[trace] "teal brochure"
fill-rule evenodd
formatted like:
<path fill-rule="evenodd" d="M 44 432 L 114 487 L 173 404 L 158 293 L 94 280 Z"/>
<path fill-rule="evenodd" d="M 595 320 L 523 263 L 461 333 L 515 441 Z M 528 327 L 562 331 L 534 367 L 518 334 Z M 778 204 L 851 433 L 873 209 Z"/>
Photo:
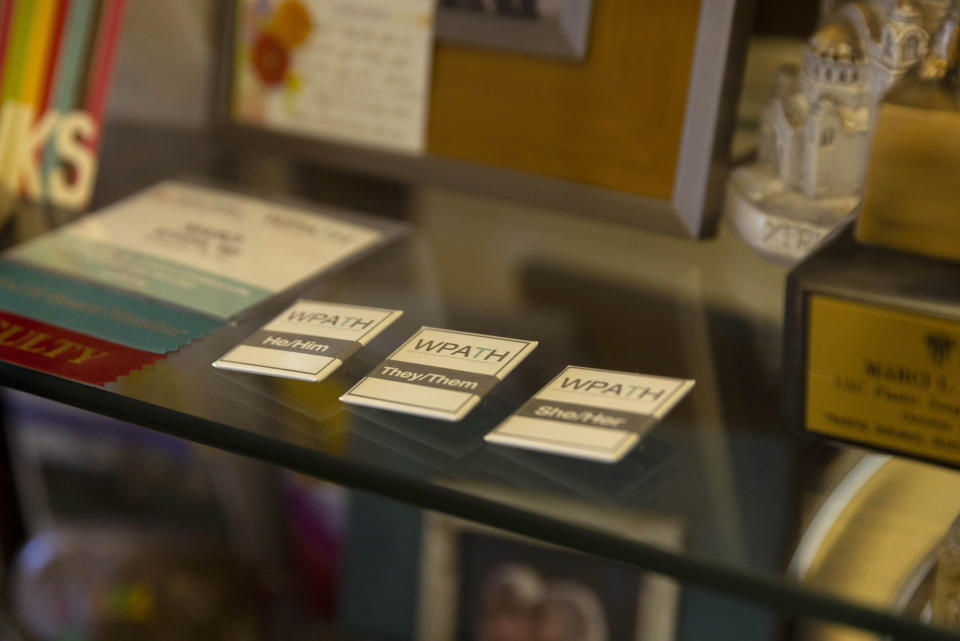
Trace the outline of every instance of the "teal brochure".
<path fill-rule="evenodd" d="M 164 353 L 173 351 L 218 327 L 220 323 L 212 319 L 84 282 L 35 269 L 12 261 L 0 260 L 0 309 L 138 349 L 156 353 Z"/>

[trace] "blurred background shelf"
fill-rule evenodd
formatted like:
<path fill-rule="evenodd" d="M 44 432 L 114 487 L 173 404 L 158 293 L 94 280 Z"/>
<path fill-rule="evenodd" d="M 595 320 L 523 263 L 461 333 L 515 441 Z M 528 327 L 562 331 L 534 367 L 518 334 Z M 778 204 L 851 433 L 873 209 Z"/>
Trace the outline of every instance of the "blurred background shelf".
<path fill-rule="evenodd" d="M 925 602 L 936 548 L 960 509 L 960 473 L 793 434 L 781 424 L 779 395 L 785 266 L 763 260 L 721 219 L 715 236 L 701 242 L 604 222 L 605 210 L 579 216 L 458 191 L 385 180 L 319 166 L 266 139 L 237 147 L 213 134 L 209 120 L 217 25 L 214 2 L 187 0 L 165 3 L 129 2 L 92 211 L 171 177 L 199 178 L 230 189 L 360 211 L 409 224 L 406 237 L 345 269 L 313 279 L 146 368 L 101 389 L 1 362 L 0 541 L 4 608 L 0 606 L 0 641 L 106 639 L 475 639 L 485 621 L 483 588 L 508 575 L 546 593 L 557 580 L 577 580 L 602 598 L 610 639 L 677 640 L 775 639 L 811 641 L 956 638 L 930 624 Z M 621 463 L 611 466 L 485 444 L 483 436 L 567 364 L 695 378 L 695 391 Z M 539 340 L 541 346 L 465 420 L 451 424 L 342 405 L 337 397 L 422 324 Z M 320 385 L 214 370 L 210 363 L 300 296 L 403 309 L 403 318 Z M 804 39 L 814 28 L 816 5 L 757 2 L 731 154 L 734 163 L 751 157 L 774 68 L 802 57 Z M 24 205 L 0 232 L 0 249 L 10 247 L 69 222 L 75 215 Z M 677 18 L 691 21 L 696 3 L 686 3 Z M 102 625 L 93 635 L 77 622 Z"/>
<path fill-rule="evenodd" d="M 698 243 L 445 190 L 413 188 L 299 166 L 277 155 L 226 153 L 205 137 L 183 130 L 115 123 L 108 130 L 95 206 L 102 206 L 161 179 L 187 173 L 271 195 L 280 193 L 411 222 L 410 235 L 347 269 L 315 279 L 158 362 L 101 389 L 2 363 L 0 379 L 7 387 L 255 459 L 314 478 L 623 563 L 768 607 L 785 615 L 835 621 L 915 639 L 947 638 L 946 634 L 892 610 L 899 576 L 888 577 L 889 586 L 868 594 L 849 583 L 817 580 L 817 572 L 789 576 L 787 565 L 809 517 L 835 490 L 823 474 L 839 459 L 862 454 L 791 434 L 780 425 L 777 389 L 782 288 L 786 267 L 764 262 L 725 227 L 715 239 Z M 567 363 L 698 379 L 696 390 L 621 463 L 610 466 L 484 444 L 481 437 Z M 388 353 L 391 347 L 421 324 L 537 339 L 542 346 L 462 423 L 450 424 L 341 405 L 337 397 Z M 213 370 L 210 363 L 299 296 L 405 309 L 404 317 L 327 381 L 311 384 Z M 907 518 L 925 533 L 917 541 L 938 541 L 960 507 L 945 499 L 941 516 L 918 522 L 902 505 L 878 503 L 880 528 L 902 527 Z M 7 246 L 45 230 L 24 211 L 5 232 Z M 417 538 L 419 519 L 388 520 L 381 525 Z M 407 562 L 392 554 L 377 558 L 380 568 Z M 938 471 L 946 484 L 960 483 L 954 472 Z M 65 222 L 50 214 L 48 227 Z"/>

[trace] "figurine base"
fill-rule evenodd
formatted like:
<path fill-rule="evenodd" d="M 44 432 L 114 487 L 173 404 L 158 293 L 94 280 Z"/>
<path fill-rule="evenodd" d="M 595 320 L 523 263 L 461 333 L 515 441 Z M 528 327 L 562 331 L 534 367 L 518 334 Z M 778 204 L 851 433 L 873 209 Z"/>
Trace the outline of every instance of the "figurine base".
<path fill-rule="evenodd" d="M 766 258 L 788 264 L 795 263 L 807 255 L 857 207 L 858 197 L 812 199 L 786 188 L 783 182 L 759 165 L 753 164 L 740 167 L 733 171 L 728 183 L 725 200 L 725 213 L 741 237 Z"/>
<path fill-rule="evenodd" d="M 852 225 L 846 225 L 790 273 L 787 285 L 784 336 L 783 400 L 785 419 L 791 427 L 826 437 L 960 468 L 960 263 L 935 259 L 857 243 L 853 237 Z"/>

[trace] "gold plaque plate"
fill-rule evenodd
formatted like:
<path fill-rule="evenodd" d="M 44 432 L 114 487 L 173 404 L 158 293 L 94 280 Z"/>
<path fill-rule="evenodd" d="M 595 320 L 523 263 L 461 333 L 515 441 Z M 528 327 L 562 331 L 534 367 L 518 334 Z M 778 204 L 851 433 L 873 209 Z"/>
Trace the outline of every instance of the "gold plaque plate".
<path fill-rule="evenodd" d="M 960 322 L 812 294 L 809 300 L 808 326 L 806 428 L 812 432 L 949 463 L 960 464 Z"/>

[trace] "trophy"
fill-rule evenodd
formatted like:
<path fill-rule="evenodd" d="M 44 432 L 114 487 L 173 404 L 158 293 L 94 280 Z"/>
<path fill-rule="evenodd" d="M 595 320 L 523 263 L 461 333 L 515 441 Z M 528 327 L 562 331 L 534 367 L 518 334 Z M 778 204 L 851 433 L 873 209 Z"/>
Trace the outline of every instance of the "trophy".
<path fill-rule="evenodd" d="M 960 216 L 956 205 L 960 162 L 960 77 L 956 64 L 958 44 L 958 10 L 955 2 L 934 39 L 929 53 L 915 74 L 909 75 L 890 92 L 883 104 L 877 122 L 869 171 L 865 187 L 862 211 L 856 227 L 857 241 L 956 261 L 960 261 Z"/>
<path fill-rule="evenodd" d="M 919 64 L 892 86 L 879 108 L 858 220 L 829 235 L 820 248 L 792 271 L 788 279 L 784 339 L 784 404 L 787 421 L 794 427 L 823 436 L 960 467 L 960 206 L 960 71 L 957 60 L 960 37 L 960 2 L 953 0 Z"/>
<path fill-rule="evenodd" d="M 949 0 L 821 0 L 822 24 L 807 41 L 800 65 L 783 65 L 775 76 L 772 94 L 760 115 L 756 159 L 732 170 L 725 195 L 725 214 L 742 238 L 764 256 L 792 264 L 809 254 L 826 235 L 844 222 L 859 205 L 877 112 L 886 93 L 922 61 L 949 11 Z"/>

